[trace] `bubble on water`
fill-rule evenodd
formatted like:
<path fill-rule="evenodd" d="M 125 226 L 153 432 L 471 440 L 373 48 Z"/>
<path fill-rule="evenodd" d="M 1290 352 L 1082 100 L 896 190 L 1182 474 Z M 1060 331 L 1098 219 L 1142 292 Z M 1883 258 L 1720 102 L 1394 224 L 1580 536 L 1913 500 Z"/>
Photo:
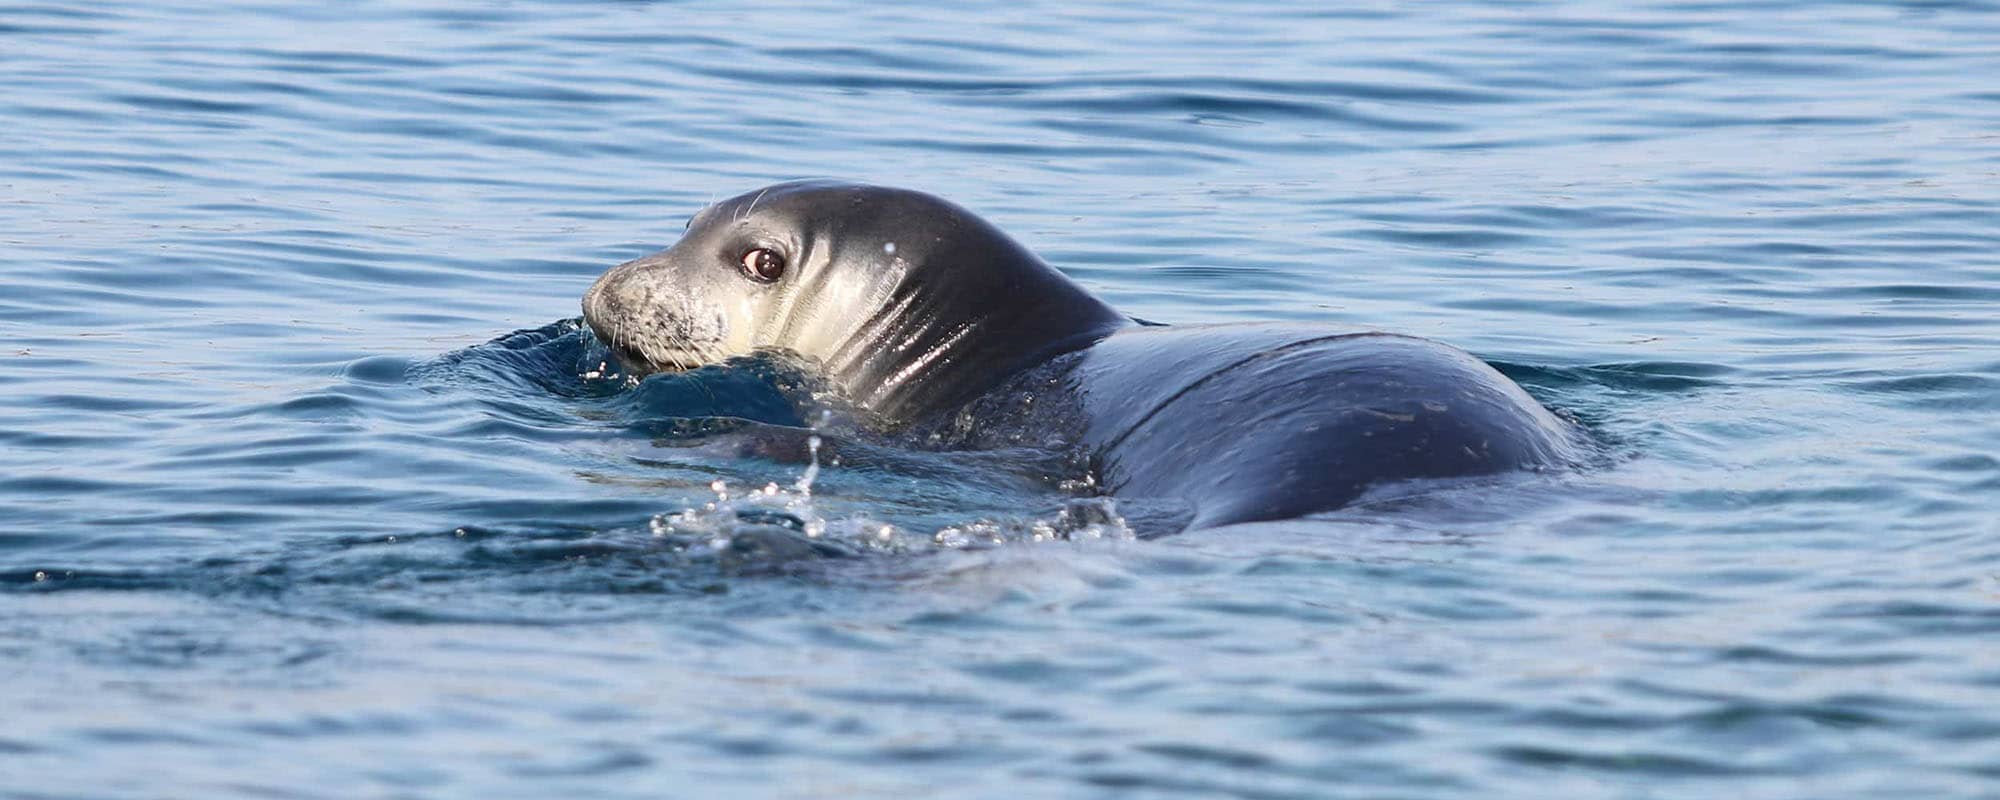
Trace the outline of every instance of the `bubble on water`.
<path fill-rule="evenodd" d="M 1061 480 L 1058 484 L 1058 488 L 1066 493 L 1077 494 L 1092 494 L 1097 490 L 1098 484 L 1094 471 L 1084 472 L 1081 477 Z"/>

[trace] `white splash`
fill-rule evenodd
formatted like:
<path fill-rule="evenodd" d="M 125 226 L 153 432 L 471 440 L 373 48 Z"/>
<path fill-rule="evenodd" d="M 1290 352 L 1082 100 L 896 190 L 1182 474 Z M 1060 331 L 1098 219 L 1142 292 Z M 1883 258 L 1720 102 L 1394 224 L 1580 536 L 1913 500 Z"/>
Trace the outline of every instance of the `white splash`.
<path fill-rule="evenodd" d="M 832 517 L 814 497 L 813 489 L 821 474 L 822 432 L 832 419 L 831 412 L 822 410 L 812 424 L 807 441 L 810 462 L 789 488 L 774 482 L 740 492 L 719 478 L 708 485 L 715 498 L 695 508 L 655 516 L 650 523 L 652 535 L 691 557 L 713 557 L 726 563 L 776 563 L 834 555 L 883 554 L 990 548 L 1020 544 L 1106 540 L 1131 540 L 1137 538 L 1110 498 L 1094 497 L 1071 499 L 1053 513 L 987 518 L 951 525 L 927 534 L 869 517 L 866 513 Z"/>
<path fill-rule="evenodd" d="M 1116 511 L 1113 499 L 1099 497 L 1070 501 L 1052 517 L 1005 520 L 982 520 L 945 528 L 934 534 L 932 542 L 941 549 L 958 549 L 994 547 L 1015 543 L 1032 543 L 1062 541 L 1073 542 L 1099 540 L 1123 541 L 1136 539 L 1136 534 Z"/>
<path fill-rule="evenodd" d="M 813 433 L 808 437 L 809 465 L 795 484 L 794 489 L 802 496 L 810 498 L 812 486 L 819 474 L 821 469 L 819 457 L 822 441 L 819 431 L 829 424 L 833 413 L 829 410 L 821 409 L 817 419 L 811 426 Z"/>

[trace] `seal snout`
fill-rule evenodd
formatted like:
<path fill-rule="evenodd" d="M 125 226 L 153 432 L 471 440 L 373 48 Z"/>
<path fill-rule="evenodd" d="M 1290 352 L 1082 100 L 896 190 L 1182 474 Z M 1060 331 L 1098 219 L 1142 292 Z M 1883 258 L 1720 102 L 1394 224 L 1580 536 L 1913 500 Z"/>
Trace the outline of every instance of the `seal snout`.
<path fill-rule="evenodd" d="M 729 325 L 717 312 L 697 306 L 687 287 L 679 284 L 672 269 L 662 270 L 657 256 L 621 264 L 606 272 L 586 291 L 582 299 L 583 318 L 594 334 L 631 372 L 640 373 L 687 369 L 725 357 L 723 342 Z"/>
<path fill-rule="evenodd" d="M 630 283 L 631 271 L 629 262 L 613 268 L 598 278 L 585 293 L 582 299 L 582 309 L 584 321 L 599 341 L 612 351 L 615 357 L 630 370 L 637 372 L 655 371 L 659 367 L 636 344 L 629 334 L 638 323 L 627 299 L 631 292 Z"/>
<path fill-rule="evenodd" d="M 617 291 L 610 286 L 616 282 L 621 267 L 608 271 L 594 282 L 582 297 L 582 315 L 585 322 L 600 341 L 616 350 L 620 349 L 615 343 L 620 320 L 627 316 L 623 305 L 617 298 Z"/>

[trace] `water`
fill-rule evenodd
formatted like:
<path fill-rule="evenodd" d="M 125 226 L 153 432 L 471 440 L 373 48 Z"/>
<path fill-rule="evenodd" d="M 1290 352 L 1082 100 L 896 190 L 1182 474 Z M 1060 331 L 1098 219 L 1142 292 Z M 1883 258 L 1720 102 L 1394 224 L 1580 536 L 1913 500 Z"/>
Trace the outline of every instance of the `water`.
<path fill-rule="evenodd" d="M 734 796 L 1984 797 L 2000 789 L 2000 90 L 2000 6 L 1987 2 L 1538 4 L 1069 4 L 483 3 L 209 4 L 0 5 L 0 739 L 0 795 L 8 798 Z M 1165 322 L 1307 320 L 1436 336 L 1489 358 L 1609 443 L 1615 462 L 1584 474 L 1442 489 L 1311 520 L 1143 540 L 1024 471 L 1033 452 L 934 456 L 832 442 L 806 499 L 800 454 L 756 454 L 757 427 L 711 414 L 793 425 L 812 381 L 765 364 L 625 387 L 573 328 L 579 294 L 606 266 L 665 245 L 707 200 L 796 176 L 833 176 L 929 189 L 980 211 L 1128 313 Z M 834 552 L 797 550 L 808 522 Z"/>

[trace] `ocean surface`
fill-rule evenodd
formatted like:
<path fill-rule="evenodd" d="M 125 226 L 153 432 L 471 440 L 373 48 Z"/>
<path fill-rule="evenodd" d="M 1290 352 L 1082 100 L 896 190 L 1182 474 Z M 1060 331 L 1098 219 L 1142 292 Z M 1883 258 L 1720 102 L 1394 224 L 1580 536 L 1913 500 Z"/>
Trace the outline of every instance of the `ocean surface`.
<path fill-rule="evenodd" d="M 2000 797 L 2000 5 L 1990 2 L 953 3 L 677 2 L 0 2 L 0 798 L 1317 797 L 1419 798 Z M 1431 336 L 1476 352 L 1588 427 L 1607 453 L 1593 469 L 1406 490 L 1314 519 L 1154 537 L 1084 491 L 1023 475 L 1034 454 L 878 452 L 864 466 L 748 456 L 729 442 L 751 423 L 800 425 L 799 377 L 752 363 L 630 383 L 599 368 L 605 352 L 576 326 L 581 292 L 606 267 L 668 245 L 707 202 L 796 177 L 834 177 L 927 189 L 978 211 L 1127 313 L 1170 324 L 1284 319 Z"/>

